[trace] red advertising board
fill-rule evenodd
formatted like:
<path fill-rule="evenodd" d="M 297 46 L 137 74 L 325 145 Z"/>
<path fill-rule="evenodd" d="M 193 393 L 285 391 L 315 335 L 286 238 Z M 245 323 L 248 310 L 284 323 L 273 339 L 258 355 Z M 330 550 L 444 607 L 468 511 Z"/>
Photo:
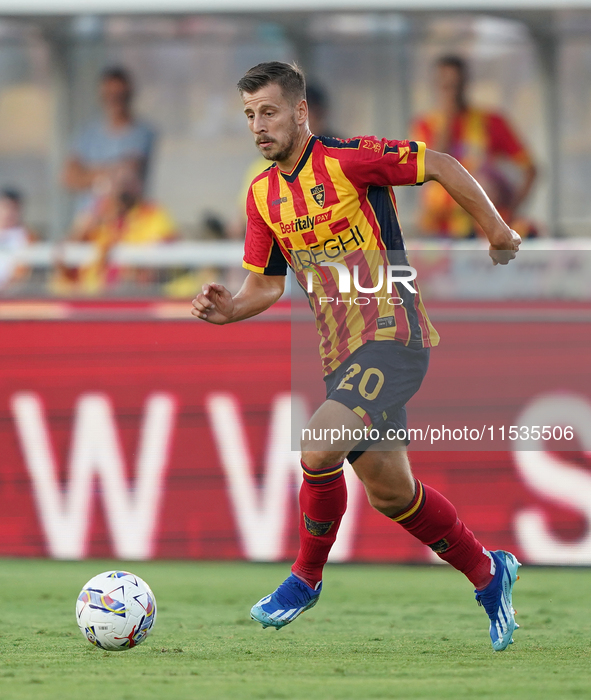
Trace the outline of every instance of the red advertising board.
<path fill-rule="evenodd" d="M 0 326 L 0 556 L 180 558 L 280 560 L 294 557 L 296 550 L 296 503 L 299 478 L 297 454 L 290 452 L 290 321 L 270 317 L 265 321 L 250 321 L 221 328 L 191 321 L 3 321 Z M 591 564 L 591 476 L 589 469 L 590 442 L 583 427 L 579 430 L 579 452 L 515 452 L 507 442 L 507 450 L 412 451 L 411 460 L 417 476 L 449 496 L 466 522 L 487 547 L 509 549 L 530 562 Z M 515 323 L 496 323 L 494 335 L 487 321 L 439 320 L 438 329 L 447 342 L 434 352 L 428 377 L 410 414 L 442 405 L 442 387 L 454 385 L 457 398 L 474 386 L 499 403 L 499 381 L 510 387 L 518 375 L 529 372 L 533 362 L 556 378 L 550 389 L 560 393 L 564 411 L 591 414 L 591 394 L 581 389 L 580 360 L 586 341 L 574 347 L 554 343 L 556 352 L 542 356 L 525 339 L 543 337 L 547 324 L 537 320 L 520 332 Z M 333 558 L 342 561 L 431 561 L 431 552 L 369 506 L 360 486 L 349 473 L 350 506 Z M 493 338 L 512 337 L 521 351 L 502 377 L 484 370 L 500 352 Z M 561 338 L 578 335 L 582 326 L 560 325 Z M 460 350 L 477 339 L 478 359 Z M 450 414 L 461 421 L 456 404 Z"/>

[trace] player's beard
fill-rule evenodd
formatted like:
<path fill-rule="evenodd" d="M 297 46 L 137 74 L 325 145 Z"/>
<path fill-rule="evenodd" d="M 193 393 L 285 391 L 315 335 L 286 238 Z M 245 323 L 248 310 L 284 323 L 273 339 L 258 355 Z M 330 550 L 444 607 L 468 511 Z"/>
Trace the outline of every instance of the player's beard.
<path fill-rule="evenodd" d="M 292 118 L 291 128 L 286 135 L 286 141 L 283 146 L 279 146 L 275 140 L 274 142 L 277 148 L 266 152 L 259 149 L 264 158 L 268 160 L 281 162 L 288 159 L 292 154 L 297 143 L 299 132 L 298 126 L 295 115 Z"/>

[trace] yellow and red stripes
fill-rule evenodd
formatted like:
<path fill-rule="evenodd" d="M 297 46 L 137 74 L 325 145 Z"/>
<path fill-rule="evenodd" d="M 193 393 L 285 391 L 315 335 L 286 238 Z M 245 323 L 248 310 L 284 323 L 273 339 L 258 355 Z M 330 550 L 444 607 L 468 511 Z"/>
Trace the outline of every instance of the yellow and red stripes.
<path fill-rule="evenodd" d="M 423 485 L 419 480 L 415 479 L 415 496 L 407 508 L 402 512 L 390 519 L 394 521 L 405 525 L 420 513 L 425 501 L 425 491 Z"/>
<path fill-rule="evenodd" d="M 303 477 L 306 482 L 313 485 L 321 485 L 330 483 L 341 477 L 343 474 L 344 461 L 332 466 L 319 470 L 311 470 L 301 459 L 301 464 L 303 472 Z"/>
<path fill-rule="evenodd" d="M 306 288 L 307 274 L 321 263 L 334 262 L 347 265 L 351 274 L 356 270 L 361 288 L 374 289 L 378 283 L 378 274 L 390 261 L 389 251 L 400 252 L 400 258 L 405 260 L 404 245 L 391 184 L 411 184 L 424 180 L 424 144 L 412 142 L 379 141 L 371 137 L 364 137 L 353 142 L 311 137 L 292 171 L 288 173 L 279 170 L 276 163 L 253 181 L 247 206 L 249 224 L 245 247 L 244 267 L 252 271 L 269 275 L 285 273 L 285 261 L 294 266 L 299 282 Z M 429 347 L 438 344 L 438 335 L 430 322 L 420 296 L 411 294 L 402 284 L 394 285 L 391 295 L 402 298 L 403 303 L 392 303 L 386 294 L 366 292 L 355 289 L 340 294 L 338 283 L 340 279 L 336 267 L 322 267 L 310 298 L 320 335 L 320 351 L 325 373 L 330 374 L 360 346 L 370 340 L 395 340 L 405 345 L 414 344 Z"/>

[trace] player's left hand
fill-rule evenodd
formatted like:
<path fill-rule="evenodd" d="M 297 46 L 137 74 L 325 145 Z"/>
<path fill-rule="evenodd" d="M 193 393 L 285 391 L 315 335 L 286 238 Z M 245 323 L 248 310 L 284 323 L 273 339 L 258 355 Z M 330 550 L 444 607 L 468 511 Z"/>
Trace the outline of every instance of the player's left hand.
<path fill-rule="evenodd" d="M 491 243 L 489 249 L 489 255 L 492 259 L 493 265 L 501 264 L 502 265 L 507 265 L 511 260 L 515 258 L 522 240 L 519 234 L 512 229 L 508 229 L 508 232 L 502 241 Z"/>

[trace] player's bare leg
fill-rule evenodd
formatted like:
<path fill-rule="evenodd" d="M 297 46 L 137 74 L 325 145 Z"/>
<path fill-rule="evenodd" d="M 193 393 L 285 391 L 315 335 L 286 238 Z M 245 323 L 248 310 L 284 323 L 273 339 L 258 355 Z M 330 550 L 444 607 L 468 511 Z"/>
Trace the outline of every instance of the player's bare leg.
<path fill-rule="evenodd" d="M 374 445 L 356 459 L 352 466 L 365 487 L 366 495 L 371 506 L 388 517 L 393 517 L 405 509 L 413 500 L 415 493 L 415 481 L 404 445 L 397 440 L 391 443 L 392 450 L 377 449 Z"/>

